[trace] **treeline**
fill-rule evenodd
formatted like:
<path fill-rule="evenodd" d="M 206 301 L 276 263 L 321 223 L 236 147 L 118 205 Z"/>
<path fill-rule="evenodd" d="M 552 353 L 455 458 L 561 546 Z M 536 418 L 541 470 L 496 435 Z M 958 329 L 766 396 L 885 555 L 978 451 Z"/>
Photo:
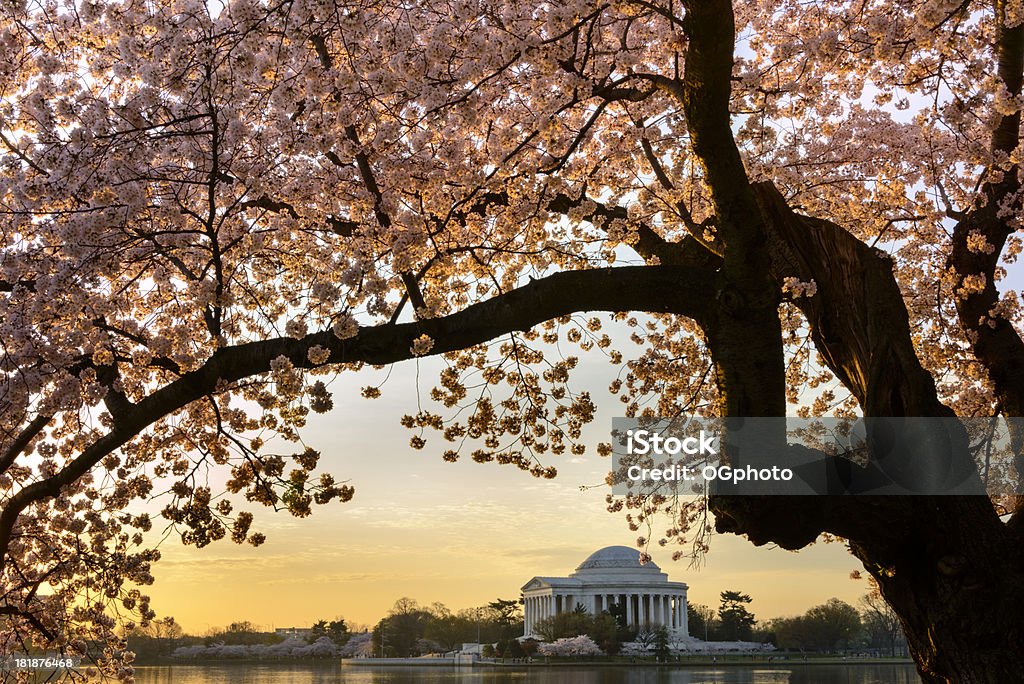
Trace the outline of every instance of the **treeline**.
<path fill-rule="evenodd" d="M 872 652 L 882 655 L 902 656 L 907 654 L 906 642 L 897 616 L 876 591 L 861 598 L 859 608 L 836 598 L 809 609 L 803 615 L 772 619 L 760 625 L 746 606 L 752 601 L 748 595 L 733 591 L 721 593 L 721 604 L 717 611 L 701 604 L 689 604 L 688 609 L 689 629 L 691 636 L 710 641 L 726 641 L 739 640 L 773 644 L 777 649 L 819 653 Z"/>
<path fill-rule="evenodd" d="M 405 597 L 396 601 L 392 609 L 372 630 L 373 655 L 387 657 L 409 657 L 432 653 L 442 653 L 461 649 L 462 643 L 506 644 L 523 634 L 523 615 L 519 600 L 498 599 L 483 606 L 453 612 L 439 602 L 423 608 L 416 600 Z"/>
<path fill-rule="evenodd" d="M 353 634 L 343 618 L 332 620 L 319 620 L 302 637 L 265 631 L 253 623 L 246 621 L 232 623 L 226 627 L 213 629 L 201 636 L 187 634 L 171 619 L 156 621 L 147 627 L 134 629 L 127 638 L 129 648 L 136 654 L 137 659 L 144 662 L 169 658 L 306 658 L 343 656 L 360 642 L 368 644 L 370 635 L 366 632 L 360 641 L 358 633 Z"/>
<path fill-rule="evenodd" d="M 483 606 L 453 612 L 439 602 L 423 608 L 414 599 L 401 598 L 373 629 L 352 629 L 343 618 L 317 621 L 308 631 L 302 630 L 300 634 L 284 634 L 266 631 L 251 622 L 244 621 L 211 630 L 203 636 L 188 635 L 171 619 L 156 621 L 144 629 L 139 628 L 128 634 L 128 644 L 141 662 L 171 658 L 188 659 L 266 658 L 273 659 L 331 657 L 402 657 L 459 650 L 463 643 L 499 643 L 499 649 L 523 634 L 523 616 L 518 600 L 497 599 Z M 516 646 L 508 646 L 510 656 L 519 652 Z"/>
<path fill-rule="evenodd" d="M 539 620 L 533 627 L 533 633 L 543 642 L 564 642 L 567 648 L 573 648 L 575 642 L 567 641 L 580 636 L 588 637 L 602 653 L 609 655 L 617 655 L 624 644 L 634 642 L 642 635 L 646 636 L 646 631 L 627 625 L 624 605 L 613 604 L 609 609 L 598 614 L 591 614 L 580 604 L 574 610 Z M 667 644 L 667 630 L 665 636 Z"/>

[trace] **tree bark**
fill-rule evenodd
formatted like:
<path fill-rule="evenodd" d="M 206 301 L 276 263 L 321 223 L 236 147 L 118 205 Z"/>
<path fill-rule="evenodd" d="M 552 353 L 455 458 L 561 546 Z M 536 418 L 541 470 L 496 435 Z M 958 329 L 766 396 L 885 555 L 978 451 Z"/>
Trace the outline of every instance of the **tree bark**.
<path fill-rule="evenodd" d="M 745 534 L 755 543 L 777 543 L 786 548 L 800 548 L 824 531 L 848 539 L 852 553 L 860 559 L 900 618 L 924 682 L 1014 682 L 1024 666 L 1019 644 L 1024 642 L 1019 614 L 1024 607 L 1024 555 L 1019 534 L 1000 520 L 987 497 L 859 497 L 733 498 L 714 501 L 718 530 Z M 758 185 L 755 192 L 768 230 L 773 272 L 778 280 L 788 275 L 817 282 L 817 295 L 797 301 L 811 325 L 813 339 L 829 366 L 859 400 L 866 416 L 952 416 L 952 412 L 938 400 L 933 381 L 914 354 L 906 309 L 888 261 L 831 222 L 795 215 L 772 185 Z M 968 454 L 961 449 L 956 468 L 974 468 Z M 951 449 L 964 445 L 959 434 L 949 434 Z"/>
<path fill-rule="evenodd" d="M 766 344 L 781 348 L 776 310 L 759 286 L 776 295 L 784 277 L 816 282 L 817 294 L 796 300 L 808 320 L 815 345 L 837 376 L 857 397 L 865 416 L 951 417 L 954 413 L 939 401 L 933 379 L 914 353 L 907 312 L 888 257 L 871 249 L 832 222 L 796 215 L 773 185 L 750 185 L 729 128 L 728 97 L 734 37 L 731 2 L 685 2 L 688 40 L 682 97 L 695 152 L 702 162 L 724 241 L 716 315 L 709 318 L 708 334 L 726 417 L 785 416 L 775 379 L 779 368 Z M 744 534 L 757 545 L 772 542 L 791 549 L 801 548 L 825 531 L 845 538 L 901 619 L 917 667 L 926 683 L 1018 681 L 1024 668 L 1020 614 L 1024 608 L 1024 562 L 1019 535 L 999 519 L 987 497 L 713 497 L 717 530 Z M 944 438 L 954 456 L 953 468 L 974 470 L 963 433 L 953 428 Z M 769 305 L 777 325 L 767 321 Z"/>
<path fill-rule="evenodd" d="M 922 680 L 931 683 L 985 684 L 1019 681 L 1024 659 L 1020 644 L 1024 643 L 1024 630 L 1020 616 L 1024 601 L 1024 562 L 1020 544 L 994 514 L 990 503 L 982 497 L 942 497 L 938 499 L 917 498 L 892 502 L 889 523 L 902 529 L 898 537 L 880 541 L 875 530 L 865 528 L 850 539 L 850 548 L 879 583 L 880 591 L 899 616 Z M 874 506 L 876 502 L 864 501 L 863 506 Z"/>

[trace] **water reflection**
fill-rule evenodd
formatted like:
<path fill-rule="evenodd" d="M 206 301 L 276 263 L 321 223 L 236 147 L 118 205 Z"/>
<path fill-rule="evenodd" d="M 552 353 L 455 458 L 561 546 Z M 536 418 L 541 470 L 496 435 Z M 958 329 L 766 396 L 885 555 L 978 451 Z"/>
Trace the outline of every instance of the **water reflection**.
<path fill-rule="evenodd" d="M 813 665 L 775 668 L 744 666 L 714 668 L 608 667 L 536 667 L 524 670 L 432 667 L 399 667 L 383 668 L 343 666 L 339 664 L 305 666 L 241 664 L 227 665 L 139 667 L 136 680 L 138 684 L 411 684 L 641 684 L 919 684 L 920 680 L 912 666 L 892 664 L 874 665 Z"/>

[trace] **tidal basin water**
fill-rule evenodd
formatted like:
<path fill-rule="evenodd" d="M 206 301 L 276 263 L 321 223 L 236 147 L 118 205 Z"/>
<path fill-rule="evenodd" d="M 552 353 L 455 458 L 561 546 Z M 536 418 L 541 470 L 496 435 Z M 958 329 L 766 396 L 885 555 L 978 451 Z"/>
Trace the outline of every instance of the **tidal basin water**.
<path fill-rule="evenodd" d="M 327 665 L 292 666 L 277 664 L 229 664 L 225 665 L 187 665 L 138 667 L 136 674 L 136 684 L 403 684 L 412 683 L 439 684 L 919 684 L 920 680 L 913 666 L 908 664 L 878 664 L 766 666 L 686 667 L 532 667 L 527 669 L 422 667 L 356 667 L 337 664 Z"/>

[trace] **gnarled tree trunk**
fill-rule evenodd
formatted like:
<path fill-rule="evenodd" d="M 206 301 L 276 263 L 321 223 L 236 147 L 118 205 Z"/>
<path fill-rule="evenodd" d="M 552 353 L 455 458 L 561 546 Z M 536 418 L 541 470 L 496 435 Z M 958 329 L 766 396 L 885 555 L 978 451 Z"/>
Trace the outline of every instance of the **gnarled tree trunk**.
<path fill-rule="evenodd" d="M 902 620 L 911 653 L 925 682 L 1015 682 L 1024 668 L 1024 630 L 1020 616 L 1024 606 L 1024 548 L 1018 529 L 1001 521 L 987 497 L 856 497 L 720 498 L 714 502 L 718 530 L 744 534 L 757 544 L 772 542 L 796 550 L 826 531 L 844 537 Z M 949 416 L 953 413 L 938 400 L 933 381 L 913 352 L 906 310 L 886 257 L 872 251 L 833 223 L 795 215 L 771 185 L 755 188 L 769 236 L 776 276 L 793 275 L 817 283 L 817 296 L 800 300 L 815 341 L 832 370 L 854 392 L 868 416 Z M 725 338 L 719 344 L 736 344 Z"/>

